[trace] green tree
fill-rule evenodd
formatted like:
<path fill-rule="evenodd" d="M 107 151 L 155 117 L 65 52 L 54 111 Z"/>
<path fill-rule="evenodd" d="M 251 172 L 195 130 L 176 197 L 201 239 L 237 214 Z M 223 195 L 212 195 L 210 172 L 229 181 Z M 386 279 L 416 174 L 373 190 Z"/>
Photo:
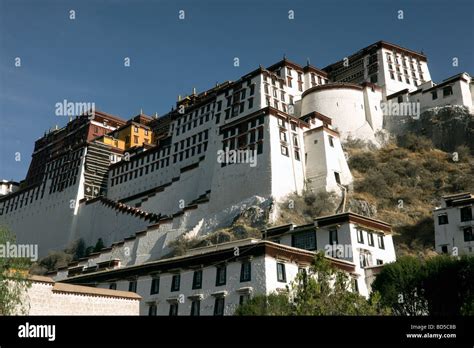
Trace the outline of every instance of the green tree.
<path fill-rule="evenodd" d="M 74 249 L 74 255 L 73 259 L 76 260 L 85 257 L 86 253 L 86 246 L 85 242 L 81 237 L 77 242 Z"/>
<path fill-rule="evenodd" d="M 257 295 L 250 299 L 244 304 L 239 306 L 236 311 L 234 315 L 253 316 L 287 316 L 293 314 L 293 309 L 288 297 L 288 293 L 272 293 L 267 296 L 265 295 Z"/>
<path fill-rule="evenodd" d="M 105 248 L 105 244 L 103 242 L 102 238 L 99 238 L 95 246 L 93 251 L 95 252 L 99 252 L 100 251 L 104 248 Z"/>
<path fill-rule="evenodd" d="M 30 260 L 16 257 L 6 257 L 8 256 L 5 252 L 8 246 L 15 243 L 15 237 L 4 227 L 0 227 L 0 250 L 2 250 L 2 254 L 0 254 L 0 315 L 27 314 L 29 308 L 26 304 L 22 303 L 23 298 L 27 289 L 31 286 L 31 282 L 28 279 L 28 270 L 31 264 Z"/>
<path fill-rule="evenodd" d="M 65 267 L 72 261 L 73 257 L 69 254 L 63 251 L 50 251 L 47 256 L 42 259 L 38 262 L 39 266 L 45 269 L 45 271 L 52 271 L 56 270 L 61 267 Z"/>
<path fill-rule="evenodd" d="M 393 263 L 387 264 L 377 276 L 372 285 L 372 289 L 381 293 L 381 301 L 382 305 L 390 307 L 395 315 L 421 315 L 426 314 L 428 309 L 427 302 L 423 296 L 423 292 L 420 281 L 422 277 L 423 269 L 423 264 L 419 259 L 409 256 L 405 256 Z"/>
<path fill-rule="evenodd" d="M 380 296 L 377 292 L 368 300 L 349 289 L 351 284 L 349 276 L 344 272 L 336 268 L 325 258 L 323 253 L 318 253 L 308 271 L 300 272 L 287 288 L 287 293 L 264 295 L 259 295 L 239 306 L 236 312 L 237 315 L 375 315 L 390 314 L 389 310 L 381 305 Z"/>
<path fill-rule="evenodd" d="M 325 258 L 323 253 L 318 253 L 315 258 L 311 266 L 307 272 L 300 272 L 290 286 L 296 315 L 372 315 L 389 314 L 388 310 L 380 305 L 380 297 L 377 293 L 369 300 L 367 300 L 356 292 L 351 290 L 351 279 L 347 273 L 335 267 Z"/>
<path fill-rule="evenodd" d="M 469 257 L 465 256 L 458 258 L 445 255 L 441 255 L 427 260 L 425 264 L 421 284 L 424 291 L 424 295 L 428 303 L 429 315 L 474 315 L 474 257 Z"/>

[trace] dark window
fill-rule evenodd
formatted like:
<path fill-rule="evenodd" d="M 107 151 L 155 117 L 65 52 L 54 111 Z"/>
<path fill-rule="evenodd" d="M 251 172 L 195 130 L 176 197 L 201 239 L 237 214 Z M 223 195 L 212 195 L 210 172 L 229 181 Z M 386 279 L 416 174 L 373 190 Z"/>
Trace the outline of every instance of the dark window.
<path fill-rule="evenodd" d="M 295 150 L 294 153 L 295 159 L 299 161 L 300 161 L 300 155 L 298 150 Z"/>
<path fill-rule="evenodd" d="M 244 295 L 240 295 L 239 300 L 239 304 L 242 305 L 246 303 L 250 298 L 250 295 L 248 294 L 242 294 Z"/>
<path fill-rule="evenodd" d="M 338 183 L 336 184 L 341 184 L 340 175 L 338 172 L 334 172 L 336 182 Z"/>
<path fill-rule="evenodd" d="M 466 207 L 461 208 L 460 212 L 461 216 L 461 220 L 462 222 L 467 221 L 471 221 L 472 219 L 472 210 L 470 206 Z"/>
<path fill-rule="evenodd" d="M 463 229 L 464 235 L 464 241 L 468 242 L 470 241 L 474 241 L 474 236 L 473 232 L 472 227 L 467 227 Z"/>
<path fill-rule="evenodd" d="M 441 225 L 448 224 L 448 218 L 447 214 L 443 214 L 438 216 L 438 224 Z"/>
<path fill-rule="evenodd" d="M 223 316 L 224 314 L 225 302 L 225 298 L 223 297 L 218 297 L 215 299 L 214 314 L 216 316 Z"/>
<path fill-rule="evenodd" d="M 155 304 L 150 304 L 149 307 L 148 315 L 151 316 L 156 316 L 157 314 L 157 305 Z"/>
<path fill-rule="evenodd" d="M 281 151 L 282 155 L 287 156 L 289 156 L 288 149 L 287 147 L 282 145 L 281 147 Z"/>
<path fill-rule="evenodd" d="M 196 270 L 198 271 L 194 271 L 193 278 L 192 290 L 193 289 L 201 289 L 202 287 L 202 270 Z"/>
<path fill-rule="evenodd" d="M 248 107 L 250 110 L 253 106 L 253 98 L 249 98 L 248 101 Z"/>
<path fill-rule="evenodd" d="M 280 282 L 286 282 L 286 277 L 285 264 L 281 263 L 277 263 L 277 280 Z"/>
<path fill-rule="evenodd" d="M 438 95 L 437 97 L 437 91 L 433 91 L 432 93 L 431 91 L 432 96 L 432 100 L 433 100 L 437 99 Z"/>
<path fill-rule="evenodd" d="M 376 262 L 377 265 L 382 265 L 383 264 L 383 260 L 377 259 Z"/>
<path fill-rule="evenodd" d="M 137 290 L 137 281 L 135 280 L 129 282 L 129 290 L 127 291 L 132 292 L 136 292 Z"/>
<path fill-rule="evenodd" d="M 172 292 L 177 291 L 179 291 L 180 287 L 180 276 L 178 273 L 177 275 L 173 275 L 172 279 L 171 290 Z"/>
<path fill-rule="evenodd" d="M 333 137 L 332 136 L 328 136 L 329 141 L 329 145 L 332 147 L 334 147 Z"/>
<path fill-rule="evenodd" d="M 250 143 L 254 143 L 256 138 L 255 135 L 255 130 L 252 130 L 250 133 Z"/>
<path fill-rule="evenodd" d="M 170 303 L 170 307 L 169 314 L 171 316 L 177 316 L 178 314 L 178 303 L 172 303 L 171 305 Z"/>
<path fill-rule="evenodd" d="M 382 235 L 377 235 L 378 243 L 378 247 L 381 249 L 385 249 L 384 240 L 384 236 Z"/>
<path fill-rule="evenodd" d="M 159 292 L 160 279 L 159 277 L 155 277 L 153 278 L 152 279 L 151 288 L 150 290 L 150 294 L 158 294 Z"/>
<path fill-rule="evenodd" d="M 449 253 L 448 252 L 448 246 L 447 245 L 443 245 L 441 249 L 442 249 L 442 253 L 445 254 Z"/>
<path fill-rule="evenodd" d="M 222 266 L 220 266 L 216 267 L 216 286 L 221 286 L 226 284 L 226 266 L 224 265 Z"/>
<path fill-rule="evenodd" d="M 374 241 L 373 234 L 374 233 L 368 232 L 368 245 L 370 246 L 374 246 Z"/>
<path fill-rule="evenodd" d="M 448 86 L 448 87 L 443 88 L 443 97 L 447 97 L 448 96 L 453 95 L 453 93 L 452 86 Z"/>
<path fill-rule="evenodd" d="M 357 292 L 359 291 L 358 284 L 358 280 L 354 278 L 353 280 L 352 278 L 352 288 L 353 292 Z"/>
<path fill-rule="evenodd" d="M 192 303 L 191 307 L 191 311 L 190 315 L 193 316 L 200 316 L 200 300 L 193 300 Z"/>
<path fill-rule="evenodd" d="M 252 84 L 250 86 L 250 91 L 249 95 L 253 95 L 254 94 L 255 86 L 256 85 Z"/>
<path fill-rule="evenodd" d="M 117 288 L 117 284 L 116 283 L 113 283 L 109 284 L 109 289 L 114 290 L 118 289 Z"/>
<path fill-rule="evenodd" d="M 292 235 L 292 246 L 296 248 L 304 249 L 309 250 L 316 250 L 316 238 L 315 231 L 310 230 L 312 231 L 303 232 L 295 234 Z"/>
<path fill-rule="evenodd" d="M 251 262 L 247 261 L 241 264 L 240 282 L 244 282 L 251 281 Z"/>
<path fill-rule="evenodd" d="M 329 231 L 329 244 L 331 245 L 338 244 L 338 230 L 336 229 L 332 229 L 330 230 Z"/>

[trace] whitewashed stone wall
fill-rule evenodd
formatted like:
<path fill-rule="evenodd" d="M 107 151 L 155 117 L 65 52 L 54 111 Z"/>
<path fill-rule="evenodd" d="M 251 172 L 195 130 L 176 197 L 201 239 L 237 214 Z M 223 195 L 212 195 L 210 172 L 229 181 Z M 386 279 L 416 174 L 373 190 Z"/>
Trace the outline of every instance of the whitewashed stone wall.
<path fill-rule="evenodd" d="M 28 315 L 139 315 L 140 300 L 136 299 L 89 294 L 77 294 L 68 292 L 54 291 L 54 283 L 33 282 L 25 295 L 24 303 L 28 309 Z"/>

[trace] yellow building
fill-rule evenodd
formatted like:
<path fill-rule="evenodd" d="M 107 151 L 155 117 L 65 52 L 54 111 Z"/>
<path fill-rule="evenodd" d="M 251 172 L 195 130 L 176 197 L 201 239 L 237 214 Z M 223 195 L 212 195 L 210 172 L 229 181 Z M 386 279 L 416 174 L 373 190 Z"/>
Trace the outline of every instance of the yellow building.
<path fill-rule="evenodd" d="M 124 142 L 125 150 L 134 147 L 139 147 L 145 144 L 151 144 L 152 140 L 152 132 L 151 128 L 147 126 L 133 121 L 130 122 L 114 131 L 113 134 L 114 138 L 118 139 Z"/>
<path fill-rule="evenodd" d="M 121 150 L 123 150 L 122 151 L 126 149 L 125 145 L 125 141 L 120 139 L 117 139 L 110 135 L 104 135 L 100 137 L 95 140 L 105 144 Z"/>

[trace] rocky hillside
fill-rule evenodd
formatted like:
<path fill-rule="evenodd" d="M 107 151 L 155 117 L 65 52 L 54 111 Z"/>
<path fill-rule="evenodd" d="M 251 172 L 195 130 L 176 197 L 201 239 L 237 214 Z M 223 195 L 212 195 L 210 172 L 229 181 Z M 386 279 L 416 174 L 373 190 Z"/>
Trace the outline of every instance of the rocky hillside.
<path fill-rule="evenodd" d="M 430 254 L 434 249 L 434 228 L 432 214 L 432 209 L 440 205 L 440 197 L 444 195 L 466 191 L 474 192 L 474 159 L 468 147 L 462 145 L 455 148 L 456 154 L 445 152 L 436 148 L 430 139 L 410 133 L 393 140 L 379 150 L 360 141 L 348 141 L 344 147 L 348 155 L 349 163 L 354 179 L 354 185 L 349 202 L 349 210 L 383 220 L 392 224 L 396 233 L 395 241 L 398 254 Z"/>
<path fill-rule="evenodd" d="M 405 118 L 399 116 L 387 117 L 384 118 L 385 127 L 392 133 L 397 136 L 412 132 L 415 134 L 424 136 L 432 140 L 435 147 L 452 153 L 459 146 L 468 146 L 473 154 L 474 150 L 474 117 L 465 106 L 445 106 L 430 109 L 421 114 L 419 119 Z"/>

